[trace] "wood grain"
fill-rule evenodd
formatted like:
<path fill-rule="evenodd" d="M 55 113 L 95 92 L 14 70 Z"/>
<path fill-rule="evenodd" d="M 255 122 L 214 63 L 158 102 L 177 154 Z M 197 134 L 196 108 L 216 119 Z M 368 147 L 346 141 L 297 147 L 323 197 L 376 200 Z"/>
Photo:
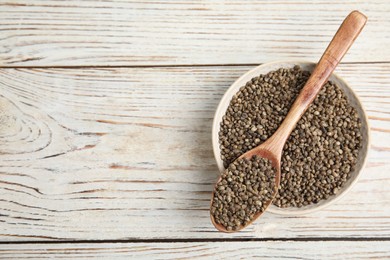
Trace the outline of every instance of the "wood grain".
<path fill-rule="evenodd" d="M 199 259 L 250 259 L 257 258 L 262 259 L 266 258 L 285 259 L 349 259 L 353 260 L 362 259 L 388 259 L 390 256 L 389 250 L 385 249 L 390 247 L 390 241 L 320 241 L 314 242 L 271 241 L 267 242 L 205 242 L 183 243 L 119 243 L 87 244 L 83 243 L 77 244 L 32 244 L 0 245 L 0 259 L 43 259 L 50 258 L 83 259 L 87 258 L 100 259 Z"/>
<path fill-rule="evenodd" d="M 365 30 L 345 58 L 345 62 L 390 62 L 390 51 L 388 47 L 390 34 L 390 6 L 387 0 L 359 1 L 312 1 L 306 0 L 284 1 L 243 1 L 202 1 L 198 2 L 186 1 L 92 1 L 64 1 L 52 0 L 44 1 L 0 0 L 0 66 L 111 66 L 201 64 L 256 64 L 281 59 L 303 59 L 317 61 L 343 19 L 352 10 L 358 9 L 370 18 Z"/>
<path fill-rule="evenodd" d="M 231 238 L 255 237 L 262 238 L 331 237 L 390 237 L 390 196 L 388 189 L 390 182 L 390 101 L 389 76 L 390 64 L 351 64 L 340 66 L 338 71 L 356 90 L 368 112 L 372 133 L 372 146 L 368 164 L 361 179 L 351 192 L 335 205 L 315 214 L 299 217 L 282 217 L 267 213 L 256 224 L 244 231 L 233 235 L 224 235 L 215 231 L 209 219 L 209 202 L 213 184 L 217 178 L 217 168 L 212 155 L 211 138 L 211 124 L 215 108 L 227 87 L 250 67 L 149 68 L 55 69 L 0 69 L 0 241 L 32 240 L 102 239 Z"/>

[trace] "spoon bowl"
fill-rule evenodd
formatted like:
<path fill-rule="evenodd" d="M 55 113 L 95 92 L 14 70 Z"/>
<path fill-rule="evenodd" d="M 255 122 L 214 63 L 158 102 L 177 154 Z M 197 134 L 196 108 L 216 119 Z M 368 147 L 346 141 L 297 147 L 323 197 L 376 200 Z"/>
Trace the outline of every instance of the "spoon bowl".
<path fill-rule="evenodd" d="M 256 155 L 262 158 L 268 159 L 272 164 L 272 165 L 275 170 L 275 182 L 274 186 L 272 199 L 265 203 L 265 208 L 269 207 L 273 199 L 277 193 L 277 190 L 280 184 L 280 158 L 276 157 L 274 153 L 268 148 L 266 143 L 263 144 L 245 153 L 238 158 L 245 158 L 249 159 Z M 211 220 L 216 229 L 223 232 L 230 233 L 236 232 L 241 230 L 246 227 L 242 225 L 239 229 L 235 230 L 229 231 L 222 225 L 216 222 L 212 214 L 210 214 Z M 250 225 L 254 221 L 264 213 L 265 211 L 259 212 L 255 214 L 253 218 L 246 226 Z M 214 199 L 214 192 L 212 196 L 211 205 Z M 221 176 L 217 182 L 217 183 L 221 181 Z"/>

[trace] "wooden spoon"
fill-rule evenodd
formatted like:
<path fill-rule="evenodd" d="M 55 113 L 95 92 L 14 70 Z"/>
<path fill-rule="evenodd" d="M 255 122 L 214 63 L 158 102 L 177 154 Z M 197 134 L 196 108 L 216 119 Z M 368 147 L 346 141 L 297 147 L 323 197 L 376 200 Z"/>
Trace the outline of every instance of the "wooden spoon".
<path fill-rule="evenodd" d="M 302 90 L 292 106 L 285 119 L 274 134 L 262 144 L 240 156 L 239 159 L 244 157 L 249 159 L 255 155 L 265 158 L 271 161 L 276 170 L 275 186 L 273 197 L 276 195 L 280 182 L 280 168 L 282 152 L 285 143 L 301 117 L 311 104 L 338 64 L 355 40 L 365 25 L 368 18 L 358 11 L 353 11 L 347 16 L 334 36 Z M 242 226 L 236 230 L 229 231 L 222 225 L 217 223 L 211 213 L 211 220 L 216 229 L 223 232 L 235 232 L 244 228 L 250 224 L 260 216 L 263 212 L 258 212 L 246 226 Z M 221 180 L 221 177 L 215 186 L 211 201 L 212 205 L 217 185 Z M 273 199 L 265 203 L 265 209 L 269 206 Z"/>

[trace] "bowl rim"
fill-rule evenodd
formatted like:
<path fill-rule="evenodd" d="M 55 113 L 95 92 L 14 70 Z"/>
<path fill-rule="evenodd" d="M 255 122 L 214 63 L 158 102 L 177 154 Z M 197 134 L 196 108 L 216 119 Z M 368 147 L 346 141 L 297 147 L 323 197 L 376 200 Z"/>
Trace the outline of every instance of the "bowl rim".
<path fill-rule="evenodd" d="M 267 211 L 276 214 L 290 216 L 302 215 L 316 212 L 338 201 L 346 195 L 354 186 L 358 181 L 367 163 L 367 159 L 369 156 L 371 142 L 370 133 L 370 125 L 365 108 L 359 97 L 346 81 L 336 73 L 334 71 L 331 76 L 338 80 L 340 82 L 350 91 L 358 106 L 360 106 L 362 123 L 367 127 L 367 143 L 365 151 L 364 151 L 362 146 L 362 152 L 366 152 L 360 168 L 357 172 L 355 177 L 343 191 L 335 196 L 331 199 L 327 200 L 320 204 L 310 204 L 318 206 L 305 209 L 305 207 L 299 208 L 282 208 L 272 205 L 268 207 Z M 223 166 L 223 162 L 220 158 L 219 141 L 219 137 L 220 121 L 218 115 L 224 115 L 225 111 L 220 111 L 224 108 L 225 100 L 230 96 L 232 96 L 239 91 L 240 86 L 236 86 L 242 79 L 253 73 L 266 67 L 271 67 L 280 64 L 280 67 L 286 64 L 303 66 L 301 65 L 312 66 L 317 64 L 317 63 L 304 60 L 278 60 L 272 62 L 264 63 L 251 69 L 243 74 L 230 85 L 220 100 L 214 115 L 212 126 L 212 144 L 214 157 L 218 167 L 219 172 L 221 172 L 225 169 Z M 271 68 L 268 72 L 272 70 Z M 228 103 L 230 103 L 229 99 Z"/>

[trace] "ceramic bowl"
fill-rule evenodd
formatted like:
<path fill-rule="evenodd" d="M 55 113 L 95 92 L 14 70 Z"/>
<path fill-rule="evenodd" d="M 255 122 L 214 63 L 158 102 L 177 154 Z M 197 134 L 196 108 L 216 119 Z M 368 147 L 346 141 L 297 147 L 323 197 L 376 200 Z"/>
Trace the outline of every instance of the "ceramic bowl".
<path fill-rule="evenodd" d="M 369 129 L 367 116 L 357 96 L 345 81 L 340 77 L 333 73 L 329 79 L 331 81 L 337 84 L 343 91 L 347 97 L 349 102 L 357 111 L 360 117 L 362 124 L 363 145 L 359 154 L 358 162 L 349 179 L 339 191 L 336 195 L 331 196 L 327 199 L 323 200 L 316 204 L 313 204 L 299 208 L 292 207 L 290 208 L 280 208 L 272 205 L 266 210 L 270 212 L 283 215 L 298 215 L 310 213 L 317 211 L 334 203 L 350 191 L 353 186 L 358 180 L 366 161 L 369 145 Z M 218 136 L 221 121 L 232 98 L 239 90 L 243 86 L 254 77 L 281 68 L 291 68 L 298 64 L 303 70 L 313 71 L 315 67 L 315 63 L 299 61 L 279 61 L 261 65 L 251 70 L 243 75 L 230 86 L 222 98 L 219 104 L 214 117 L 212 131 L 212 142 L 214 155 L 220 172 L 224 171 L 223 163 L 220 157 L 220 152 Z"/>

